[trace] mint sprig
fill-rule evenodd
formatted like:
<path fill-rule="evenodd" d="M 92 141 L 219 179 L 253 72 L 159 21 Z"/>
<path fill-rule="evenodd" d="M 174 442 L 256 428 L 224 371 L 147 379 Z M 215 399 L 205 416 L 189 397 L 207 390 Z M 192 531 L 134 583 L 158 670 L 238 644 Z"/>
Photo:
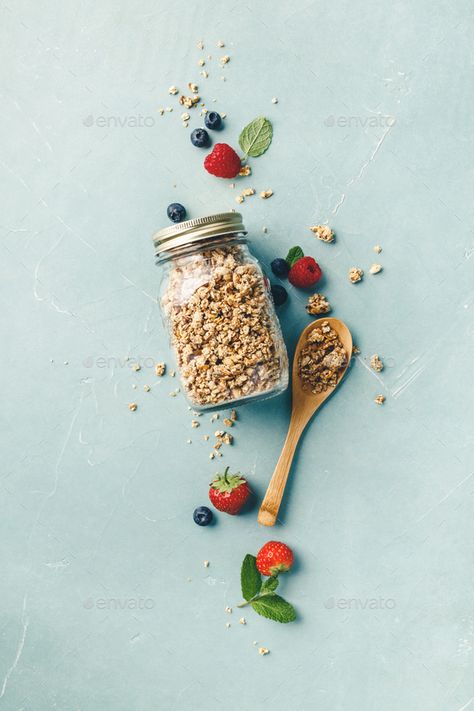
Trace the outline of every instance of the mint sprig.
<path fill-rule="evenodd" d="M 256 566 L 256 557 L 248 553 L 243 560 L 241 571 L 241 582 L 242 594 L 245 600 L 249 601 L 257 595 L 260 591 L 262 583 L 261 578 Z"/>
<path fill-rule="evenodd" d="M 286 256 L 286 260 L 290 268 L 300 259 L 305 256 L 303 251 L 300 246 L 296 246 L 291 248 Z"/>
<path fill-rule="evenodd" d="M 257 157 L 264 153 L 269 147 L 271 143 L 273 135 L 273 128 L 271 123 L 267 118 L 260 116 L 249 123 L 242 131 L 239 137 L 239 144 L 243 152 L 248 156 Z"/>
<path fill-rule="evenodd" d="M 256 565 L 256 557 L 248 553 L 243 560 L 241 571 L 241 580 L 242 594 L 245 600 L 236 607 L 243 607 L 249 605 L 260 615 L 272 620 L 282 623 L 287 623 L 296 620 L 296 613 L 292 605 L 274 592 L 280 583 L 276 575 L 266 578 L 263 583 L 259 572 Z"/>

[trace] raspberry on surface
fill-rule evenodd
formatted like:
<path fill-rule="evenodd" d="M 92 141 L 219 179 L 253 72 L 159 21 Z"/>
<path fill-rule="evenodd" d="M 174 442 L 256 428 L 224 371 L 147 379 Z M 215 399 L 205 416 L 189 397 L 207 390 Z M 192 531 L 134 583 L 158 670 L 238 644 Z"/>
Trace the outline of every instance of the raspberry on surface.
<path fill-rule="evenodd" d="M 299 288 L 307 288 L 313 286 L 322 277 L 322 272 L 317 262 L 311 257 L 302 257 L 294 264 L 289 273 L 288 278 L 292 285 Z"/>
<path fill-rule="evenodd" d="M 237 176 L 241 168 L 241 160 L 235 150 L 228 145 L 223 143 L 216 143 L 213 150 L 205 159 L 204 164 L 205 169 L 211 174 L 221 178 L 233 178 Z"/>

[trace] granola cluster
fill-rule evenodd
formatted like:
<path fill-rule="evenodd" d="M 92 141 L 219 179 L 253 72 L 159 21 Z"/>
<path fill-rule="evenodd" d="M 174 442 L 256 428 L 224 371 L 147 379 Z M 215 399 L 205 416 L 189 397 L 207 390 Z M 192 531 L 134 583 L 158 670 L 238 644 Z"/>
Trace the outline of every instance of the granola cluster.
<path fill-rule="evenodd" d="M 181 373 L 183 385 L 191 401 L 197 406 L 214 406 L 239 399 L 262 394 L 286 386 L 287 368 L 287 356 L 279 325 L 274 314 L 261 270 L 244 247 L 237 246 L 216 248 L 177 259 L 171 264 L 169 281 L 162 301 L 164 311 L 169 321 L 172 341 Z"/>
<path fill-rule="evenodd" d="M 305 390 L 310 390 L 314 393 L 321 393 L 334 386 L 338 383 L 342 369 L 347 365 L 347 355 L 335 330 L 331 328 L 328 322 L 324 321 L 321 326 L 313 329 L 308 336 L 306 343 L 300 354 L 299 361 L 299 373 Z"/>
<path fill-rule="evenodd" d="M 317 315 L 330 312 L 331 311 L 331 307 L 325 296 L 321 294 L 317 293 L 308 297 L 308 303 L 306 308 L 307 313 L 311 315 Z"/>

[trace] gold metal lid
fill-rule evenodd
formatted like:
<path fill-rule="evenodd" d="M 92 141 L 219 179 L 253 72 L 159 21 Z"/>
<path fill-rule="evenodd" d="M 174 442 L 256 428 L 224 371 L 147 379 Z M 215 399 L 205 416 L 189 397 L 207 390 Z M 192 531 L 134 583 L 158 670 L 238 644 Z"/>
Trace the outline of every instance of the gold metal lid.
<path fill-rule="evenodd" d="M 228 212 L 209 216 L 187 220 L 170 226 L 160 230 L 153 235 L 153 241 L 155 249 L 155 253 L 157 256 L 163 252 L 189 244 L 211 239 L 213 237 L 221 236 L 238 233 L 248 234 L 242 221 L 242 214 L 235 212 Z"/>

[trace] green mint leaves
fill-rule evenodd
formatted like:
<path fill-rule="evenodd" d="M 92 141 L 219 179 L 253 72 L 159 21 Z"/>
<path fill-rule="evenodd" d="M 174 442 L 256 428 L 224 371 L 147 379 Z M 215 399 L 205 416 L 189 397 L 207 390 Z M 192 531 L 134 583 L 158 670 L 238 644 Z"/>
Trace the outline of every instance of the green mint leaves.
<path fill-rule="evenodd" d="M 238 607 L 242 607 L 249 605 L 260 615 L 269 619 L 283 623 L 287 623 L 296 620 L 296 613 L 292 605 L 274 592 L 279 585 L 279 581 L 277 577 L 273 576 L 266 578 L 263 583 L 259 572 L 256 566 L 256 557 L 248 553 L 243 560 L 241 571 L 241 582 L 242 592 L 245 602 L 241 603 Z"/>
<path fill-rule="evenodd" d="M 255 556 L 247 554 L 243 561 L 241 571 L 241 582 L 242 594 L 245 600 L 249 601 L 259 593 L 262 583 L 260 574 L 257 569 Z"/>
<path fill-rule="evenodd" d="M 239 144 L 242 150 L 247 156 L 256 157 L 262 155 L 269 147 L 271 143 L 273 135 L 273 128 L 271 122 L 266 118 L 262 116 L 250 122 L 242 131 L 239 137 Z"/>
<path fill-rule="evenodd" d="M 281 623 L 287 623 L 296 620 L 296 613 L 292 605 L 277 594 L 272 594 L 258 599 L 251 603 L 254 610 L 259 614 L 269 619 L 277 621 Z"/>
<path fill-rule="evenodd" d="M 289 250 L 286 260 L 290 267 L 291 268 L 300 258 L 304 257 L 304 253 L 300 246 L 295 246 Z"/>

